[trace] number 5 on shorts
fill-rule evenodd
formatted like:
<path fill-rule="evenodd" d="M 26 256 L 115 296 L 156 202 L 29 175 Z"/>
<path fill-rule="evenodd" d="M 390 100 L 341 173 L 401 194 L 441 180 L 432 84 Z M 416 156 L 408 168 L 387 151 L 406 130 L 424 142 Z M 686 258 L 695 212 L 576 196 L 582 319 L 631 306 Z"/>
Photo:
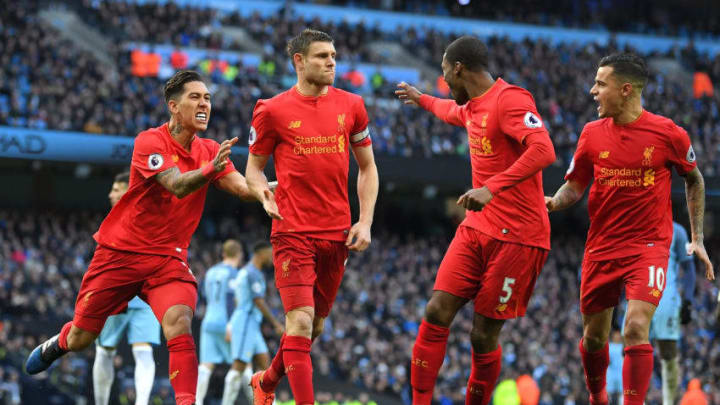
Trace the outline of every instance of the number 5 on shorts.
<path fill-rule="evenodd" d="M 648 287 L 653 288 L 657 285 L 657 290 L 663 291 L 664 287 L 665 279 L 664 269 L 661 267 L 656 268 L 655 266 L 649 266 L 649 280 Z M 657 268 L 657 273 L 656 271 Z"/>
<path fill-rule="evenodd" d="M 506 293 L 506 295 L 502 296 L 499 297 L 499 302 L 502 303 L 507 303 L 510 299 L 513 292 L 511 286 L 517 281 L 513 278 L 506 277 L 503 284 L 502 291 Z"/>

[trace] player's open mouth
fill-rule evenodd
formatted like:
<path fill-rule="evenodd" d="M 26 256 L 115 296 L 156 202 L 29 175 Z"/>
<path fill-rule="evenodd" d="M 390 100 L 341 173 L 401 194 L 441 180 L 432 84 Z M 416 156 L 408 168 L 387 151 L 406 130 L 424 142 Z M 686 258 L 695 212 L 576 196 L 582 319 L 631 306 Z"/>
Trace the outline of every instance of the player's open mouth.
<path fill-rule="evenodd" d="M 206 123 L 207 121 L 207 114 L 203 112 L 196 114 L 196 119 L 201 122 Z"/>

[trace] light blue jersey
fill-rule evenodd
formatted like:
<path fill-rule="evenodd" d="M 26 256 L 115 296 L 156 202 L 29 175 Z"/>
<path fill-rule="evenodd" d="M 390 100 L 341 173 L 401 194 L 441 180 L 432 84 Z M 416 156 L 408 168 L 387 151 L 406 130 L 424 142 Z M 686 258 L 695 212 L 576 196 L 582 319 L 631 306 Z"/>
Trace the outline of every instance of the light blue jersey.
<path fill-rule="evenodd" d="M 268 352 L 267 346 L 262 335 L 260 328 L 263 316 L 261 312 L 254 302 L 255 298 L 265 298 L 266 284 L 263 273 L 250 262 L 240 270 L 234 284 L 236 307 L 231 319 L 232 333 L 231 346 L 232 358 L 249 363 L 254 355 Z"/>
<path fill-rule="evenodd" d="M 681 263 L 692 260 L 692 256 L 687 256 L 686 245 L 689 242 L 686 230 L 680 225 L 673 222 L 673 234 L 669 258 L 668 268 L 666 274 L 666 284 L 660 304 L 662 306 L 666 300 L 675 307 L 681 305 L 681 297 L 678 285 L 679 269 Z"/>
<path fill-rule="evenodd" d="M 203 318 L 201 329 L 205 331 L 224 333 L 228 320 L 228 295 L 230 292 L 229 282 L 237 276 L 237 269 L 224 263 L 219 263 L 209 269 L 206 274 L 204 280 L 203 291 L 207 304 L 204 319 Z"/>
<path fill-rule="evenodd" d="M 234 283 L 234 288 L 236 303 L 236 307 L 235 311 L 244 318 L 247 313 L 254 322 L 261 323 L 263 315 L 253 301 L 257 298 L 264 298 L 266 293 L 266 282 L 262 272 L 250 262 L 238 272 L 237 280 Z"/>

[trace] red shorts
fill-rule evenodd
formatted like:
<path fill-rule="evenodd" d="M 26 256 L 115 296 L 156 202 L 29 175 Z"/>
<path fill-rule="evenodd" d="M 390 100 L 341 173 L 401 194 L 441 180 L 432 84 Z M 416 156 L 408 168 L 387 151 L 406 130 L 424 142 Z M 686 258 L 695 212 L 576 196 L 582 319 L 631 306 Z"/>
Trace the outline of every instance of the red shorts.
<path fill-rule="evenodd" d="M 327 317 L 331 309 L 338 291 L 345 269 L 345 263 L 348 257 L 348 249 L 343 241 L 336 241 L 312 238 L 301 234 L 282 234 L 271 237 L 271 242 L 273 246 L 273 261 L 275 269 L 275 283 L 278 290 L 286 313 L 294 309 L 305 306 L 313 307 L 317 316 Z"/>
<path fill-rule="evenodd" d="M 541 248 L 501 241 L 490 237 L 475 229 L 460 225 L 440 265 L 433 290 L 444 291 L 456 296 L 474 300 L 474 311 L 486 317 L 496 319 L 510 319 L 524 315 L 536 281 L 547 258 L 548 251 Z"/>
<path fill-rule="evenodd" d="M 197 299 L 197 286 L 195 278 L 186 263 L 175 257 L 144 254 L 115 250 L 98 245 L 88 269 L 83 278 L 76 302 L 73 323 L 79 328 L 97 334 L 101 331 L 108 316 L 117 314 L 126 310 L 128 301 L 137 295 L 149 304 L 158 320 L 162 323 L 162 317 L 171 306 L 180 304 L 189 306 L 194 312 Z"/>
<path fill-rule="evenodd" d="M 658 306 L 665 286 L 666 272 L 669 256 L 667 251 L 652 250 L 639 255 L 601 261 L 583 260 L 582 268 L 580 300 L 581 312 L 585 314 L 592 314 L 618 305 L 623 286 L 625 287 L 626 299 L 639 300 Z"/>

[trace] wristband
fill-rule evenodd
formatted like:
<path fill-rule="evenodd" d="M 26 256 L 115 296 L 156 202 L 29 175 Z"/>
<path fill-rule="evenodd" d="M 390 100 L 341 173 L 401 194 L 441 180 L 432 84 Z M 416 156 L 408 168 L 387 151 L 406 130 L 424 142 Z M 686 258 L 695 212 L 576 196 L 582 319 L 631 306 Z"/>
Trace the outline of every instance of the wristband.
<path fill-rule="evenodd" d="M 718 293 L 718 297 L 717 298 L 719 304 L 720 302 L 720 290 Z"/>
<path fill-rule="evenodd" d="M 202 167 L 202 171 L 201 174 L 207 179 L 211 179 L 215 172 L 215 168 L 213 164 L 209 163 Z"/>

